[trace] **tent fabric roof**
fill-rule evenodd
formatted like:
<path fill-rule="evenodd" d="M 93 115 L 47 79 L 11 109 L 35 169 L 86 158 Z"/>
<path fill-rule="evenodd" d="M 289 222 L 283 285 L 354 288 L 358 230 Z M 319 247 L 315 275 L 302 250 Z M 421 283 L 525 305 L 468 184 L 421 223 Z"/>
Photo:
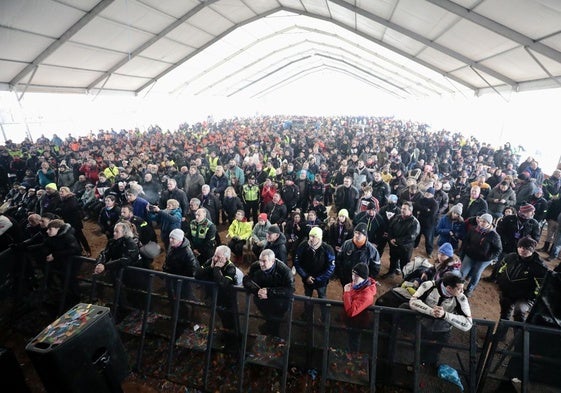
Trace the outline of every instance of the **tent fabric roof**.
<path fill-rule="evenodd" d="M 0 4 L 0 90 L 14 90 L 20 94 L 31 91 L 100 93 L 117 91 L 144 94 L 158 92 L 260 97 L 309 74 L 326 69 L 344 74 L 393 96 L 405 98 L 457 94 L 473 94 L 553 88 L 561 86 L 561 2 L 555 0 L 166 0 L 3 0 Z"/>

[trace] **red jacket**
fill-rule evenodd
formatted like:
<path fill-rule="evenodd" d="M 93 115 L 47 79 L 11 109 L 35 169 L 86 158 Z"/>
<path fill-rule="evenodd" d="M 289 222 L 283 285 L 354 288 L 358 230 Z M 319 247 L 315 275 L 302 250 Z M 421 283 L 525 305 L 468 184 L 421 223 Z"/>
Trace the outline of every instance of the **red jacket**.
<path fill-rule="evenodd" d="M 347 292 L 343 292 L 343 297 L 344 307 L 348 322 L 355 326 L 366 327 L 369 318 L 367 313 L 362 313 L 365 309 L 374 304 L 375 297 L 377 292 L 375 280 L 368 276 L 369 284 L 357 290 L 351 288 L 351 290 Z"/>

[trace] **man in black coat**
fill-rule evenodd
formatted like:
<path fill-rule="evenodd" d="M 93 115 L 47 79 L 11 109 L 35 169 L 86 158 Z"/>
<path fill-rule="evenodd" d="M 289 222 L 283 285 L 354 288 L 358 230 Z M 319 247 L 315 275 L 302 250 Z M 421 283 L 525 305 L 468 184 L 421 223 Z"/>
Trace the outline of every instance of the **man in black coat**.
<path fill-rule="evenodd" d="M 529 237 L 523 237 L 518 242 L 516 251 L 505 256 L 500 265 L 498 277 L 498 283 L 501 293 L 500 297 L 501 319 L 509 320 L 512 316 L 515 321 L 524 322 L 529 311 L 532 307 L 548 269 L 544 264 L 539 255 L 535 250 L 537 245 L 536 241 Z"/>
<path fill-rule="evenodd" d="M 259 326 L 259 330 L 262 334 L 279 336 L 280 326 L 281 321 L 288 310 L 292 301 L 292 297 L 295 289 L 294 284 L 294 277 L 289 267 L 281 261 L 276 260 L 273 250 L 263 250 L 260 255 L 259 260 L 255 262 L 251 265 L 247 275 L 243 279 L 243 285 L 247 289 L 254 295 L 254 300 L 255 304 L 265 319 L 265 323 Z"/>

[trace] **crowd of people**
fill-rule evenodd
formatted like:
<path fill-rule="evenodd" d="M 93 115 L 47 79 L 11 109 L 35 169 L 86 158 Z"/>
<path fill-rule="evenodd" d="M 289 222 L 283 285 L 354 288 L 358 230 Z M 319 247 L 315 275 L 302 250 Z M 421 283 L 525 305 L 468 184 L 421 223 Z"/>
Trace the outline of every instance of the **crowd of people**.
<path fill-rule="evenodd" d="M 284 300 L 294 292 L 294 276 L 301 278 L 306 296 L 326 297 L 326 287 L 339 279 L 348 317 L 355 320 L 365 306 L 375 303 L 376 281 L 401 277 L 408 282 L 403 270 L 416 254 L 439 266 L 441 255 L 454 260 L 456 279 L 441 277 L 434 268 L 421 273 L 412 292 L 411 309 L 448 321 L 450 326 L 468 326 L 471 318 L 467 298 L 474 296 L 484 269 L 494 264 L 491 280 L 498 281 L 501 294 L 501 318 L 508 318 L 514 307 L 515 320 L 523 320 L 548 269 L 536 248 L 547 222 L 546 242 L 539 251 L 547 253 L 548 262 L 561 256 L 561 170 L 545 175 L 534 158 L 521 159 L 522 150 L 507 143 L 497 148 L 473 138 L 443 130 L 432 132 L 426 124 L 373 117 L 305 117 L 290 119 L 281 116 L 226 120 L 214 123 L 183 124 L 173 133 L 153 126 L 146 133 L 137 130 L 103 131 L 83 137 L 45 138 L 0 146 L 0 191 L 3 195 L 1 247 L 22 249 L 33 244 L 39 250 L 38 267 L 58 258 L 52 238 L 76 238 L 73 254 L 93 255 L 82 222 L 96 219 L 101 234 L 107 238 L 107 246 L 97 258 L 96 275 L 127 264 L 149 268 L 154 258 L 165 251 L 164 270 L 176 274 L 212 279 L 220 283 L 223 302 L 229 302 L 227 285 L 243 285 L 256 294 L 256 305 L 266 317 L 265 333 L 278 334 L 278 316 L 288 311 Z M 439 296 L 453 297 L 465 314 L 462 318 L 447 317 L 455 308 L 445 309 L 423 301 L 423 294 L 437 285 Z M 246 255 L 254 261 L 243 281 L 235 276 Z M 390 266 L 380 263 L 387 246 Z M 233 322 L 224 313 L 222 321 L 231 328 Z M 171 284 L 168 288 L 170 298 L 177 296 Z M 361 302 L 357 309 L 352 304 L 357 295 Z M 74 267 L 73 281 L 80 269 Z"/>

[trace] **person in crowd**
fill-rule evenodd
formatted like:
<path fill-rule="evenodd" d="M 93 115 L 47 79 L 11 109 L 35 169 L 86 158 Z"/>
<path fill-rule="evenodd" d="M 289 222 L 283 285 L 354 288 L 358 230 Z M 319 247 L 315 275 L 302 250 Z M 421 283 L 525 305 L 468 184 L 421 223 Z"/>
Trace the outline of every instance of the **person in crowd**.
<path fill-rule="evenodd" d="M 496 219 L 502 217 L 502 212 L 506 206 L 516 206 L 516 195 L 513 189 L 509 185 L 508 181 L 501 181 L 497 186 L 491 189 L 486 199 L 488 206 L 488 212 Z"/>
<path fill-rule="evenodd" d="M 199 263 L 192 251 L 189 240 L 185 237 L 185 233 L 180 229 L 175 228 L 169 234 L 169 245 L 163 267 L 163 272 L 186 277 L 194 277 L 199 267 Z M 192 285 L 184 281 L 181 288 L 181 293 L 176 293 L 176 280 L 172 278 L 166 277 L 166 288 L 169 300 L 172 305 L 177 297 L 193 300 Z"/>
<path fill-rule="evenodd" d="M 198 268 L 195 274 L 196 279 L 205 281 L 214 282 L 218 285 L 217 304 L 217 313 L 226 332 L 223 338 L 223 342 L 227 350 L 236 350 L 240 342 L 240 334 L 236 293 L 233 289 L 234 286 L 241 286 L 242 282 L 237 282 L 237 272 L 236 267 L 230 259 L 231 255 L 231 251 L 226 245 L 220 245 L 214 250 L 214 255 Z"/>
<path fill-rule="evenodd" d="M 323 232 L 319 227 L 315 227 L 310 230 L 307 241 L 302 241 L 296 249 L 294 257 L 294 267 L 297 273 L 301 278 L 303 283 L 305 296 L 312 297 L 315 290 L 319 298 L 325 298 L 327 293 L 327 287 L 335 269 L 335 253 L 332 247 L 323 241 Z M 305 312 L 306 319 L 311 319 L 312 312 L 311 304 L 306 303 L 305 308 Z"/>
<path fill-rule="evenodd" d="M 530 174 L 526 171 L 522 171 L 518 176 L 516 185 L 515 189 L 516 195 L 516 207 L 519 208 L 523 203 L 527 202 L 530 198 L 535 192 L 538 187 L 533 179 L 531 179 Z"/>
<path fill-rule="evenodd" d="M 397 195 L 393 194 L 390 194 L 386 203 L 380 208 L 379 214 L 383 220 L 383 224 L 378 233 L 376 245 L 381 257 L 388 242 L 387 232 L 389 224 L 390 219 L 395 215 L 400 213 L 400 206 L 397 205 L 398 199 Z"/>
<path fill-rule="evenodd" d="M 253 223 L 257 223 L 258 219 L 260 200 L 260 190 L 259 186 L 256 182 L 255 175 L 251 175 L 246 179 L 248 179 L 247 183 L 242 186 L 242 199 L 244 206 L 245 213 L 246 217 L 251 218 Z"/>
<path fill-rule="evenodd" d="M 209 184 L 211 192 L 217 196 L 222 203 L 224 198 L 226 189 L 230 184 L 230 182 L 224 171 L 223 165 L 217 165 L 213 175 L 211 177 Z"/>
<path fill-rule="evenodd" d="M 100 212 L 104 205 L 95 195 L 94 184 L 87 184 L 84 192 L 79 200 L 80 205 L 84 213 L 84 220 L 87 221 L 93 218 L 99 218 Z"/>
<path fill-rule="evenodd" d="M 187 233 L 187 237 L 190 241 L 192 250 L 197 257 L 200 264 L 205 263 L 213 254 L 218 243 L 216 238 L 217 234 L 217 230 L 216 226 L 207 216 L 207 210 L 203 208 L 199 208 L 195 214 L 195 219 L 189 222 L 189 229 Z"/>
<path fill-rule="evenodd" d="M 138 245 L 134 238 L 134 234 L 130 223 L 124 222 L 118 222 L 114 227 L 114 231 L 113 235 L 108 241 L 107 245 L 100 253 L 96 259 L 94 270 L 94 275 L 100 275 L 107 271 L 109 272 L 111 280 L 115 286 L 119 277 L 118 271 L 127 266 L 136 266 L 139 262 L 140 255 Z M 117 321 L 122 319 L 125 316 L 123 308 L 128 308 L 128 303 L 125 292 L 121 291 L 121 295 L 119 299 L 119 309 L 121 312 L 114 316 Z"/>
<path fill-rule="evenodd" d="M 391 191 L 390 186 L 382 177 L 382 173 L 379 171 L 374 171 L 373 176 L 372 185 L 371 183 L 372 191 L 372 196 L 376 198 L 380 204 L 380 206 L 384 206 L 386 203 Z"/>
<path fill-rule="evenodd" d="M 145 199 L 139 196 L 142 190 L 137 184 L 133 184 L 135 185 L 131 185 L 129 189 L 125 191 L 125 197 L 127 201 L 133 208 L 133 214 L 136 216 L 141 218 L 145 220 L 148 218 L 148 208 L 149 202 Z"/>
<path fill-rule="evenodd" d="M 83 212 L 75 195 L 71 192 L 69 187 L 65 186 L 61 187 L 59 192 L 61 199 L 61 218 L 74 229 L 74 234 L 80 243 L 84 251 L 86 257 L 91 257 L 91 249 L 87 239 L 83 231 L 83 225 L 82 218 Z"/>
<path fill-rule="evenodd" d="M 561 213 L 561 198 L 555 198 L 548 201 L 548 206 L 545 218 L 547 222 L 547 230 L 545 238 L 543 247 L 537 251 L 549 253 L 552 245 L 554 244 L 556 235 L 558 231 L 558 218 Z"/>
<path fill-rule="evenodd" d="M 543 196 L 543 192 L 542 188 L 537 188 L 534 194 L 530 198 L 527 203 L 533 206 L 535 210 L 533 218 L 540 224 L 540 235 L 542 229 L 545 224 L 545 218 L 547 210 L 548 202 Z"/>
<path fill-rule="evenodd" d="M 85 175 L 82 174 L 78 176 L 78 180 L 75 182 L 73 184 L 70 188 L 73 193 L 74 193 L 79 200 L 85 191 L 86 186 L 91 183 L 88 182 L 85 176 Z"/>
<path fill-rule="evenodd" d="M 369 328 L 371 325 L 366 309 L 374 304 L 377 290 L 375 280 L 370 275 L 368 265 L 364 263 L 358 263 L 353 268 L 351 274 L 351 282 L 347 283 L 343 288 L 343 301 L 346 320 L 346 325 L 349 327 L 348 332 L 348 346 L 350 352 L 355 353 L 360 352 L 361 330 Z"/>
<path fill-rule="evenodd" d="M 258 260 L 251 265 L 247 274 L 243 279 L 243 286 L 254 295 L 254 303 L 266 321 L 259 326 L 260 333 L 265 335 L 280 336 L 280 327 L 282 320 L 289 309 L 295 289 L 294 284 L 294 277 L 289 267 L 285 264 L 277 260 L 273 251 L 265 249 L 261 253 Z"/>
<path fill-rule="evenodd" d="M 311 209 L 307 212 L 306 217 L 306 219 L 304 223 L 305 225 L 305 236 L 308 236 L 307 235 L 312 228 L 317 227 L 321 228 L 323 231 L 324 223 L 324 222 L 320 220 L 317 216 L 316 211 L 312 209 Z"/>
<path fill-rule="evenodd" d="M 288 251 L 286 245 L 286 237 L 281 231 L 279 226 L 275 224 L 270 226 L 267 231 L 266 238 L 266 242 L 263 249 L 268 249 L 273 251 L 277 259 L 286 264 L 288 256 Z"/>
<path fill-rule="evenodd" d="M 196 165 L 190 165 L 190 166 L 184 180 L 184 190 L 189 200 L 199 196 L 202 190 L 202 186 L 205 184 L 205 180 L 203 176 L 199 171 Z"/>
<path fill-rule="evenodd" d="M 339 253 L 342 246 L 345 241 L 351 239 L 353 236 L 353 229 L 354 227 L 349 217 L 348 209 L 341 209 L 338 213 L 337 219 L 332 222 L 328 227 L 327 239 L 327 243 L 334 249 L 336 253 Z"/>
<path fill-rule="evenodd" d="M 544 198 L 549 201 L 555 199 L 559 199 L 560 195 L 561 187 L 561 169 L 557 169 L 553 171 L 551 176 L 544 180 L 542 187 L 544 194 Z"/>
<path fill-rule="evenodd" d="M 104 168 L 103 173 L 110 182 L 114 183 L 118 181 L 119 174 L 120 172 L 118 168 L 115 164 L 114 162 L 109 162 L 105 169 Z"/>
<path fill-rule="evenodd" d="M 103 200 L 104 197 L 111 188 L 113 185 L 106 177 L 103 173 L 100 173 L 99 177 L 96 183 L 94 183 L 95 185 L 95 189 L 96 197 L 99 199 Z"/>
<path fill-rule="evenodd" d="M 388 272 L 383 275 L 382 278 L 392 277 L 395 275 L 401 275 L 401 267 L 408 263 L 411 259 L 415 240 L 420 232 L 420 225 L 418 221 L 413 215 L 413 203 L 409 201 L 404 201 L 401 206 L 400 213 L 395 215 L 389 220 L 386 237 L 388 240 L 390 251 L 390 264 Z"/>
<path fill-rule="evenodd" d="M 349 217 L 352 221 L 357 210 L 358 202 L 360 194 L 358 189 L 352 185 L 352 175 L 344 176 L 343 184 L 338 186 L 335 190 L 334 194 L 335 208 L 337 212 L 342 209 L 346 209 L 349 213 Z"/>
<path fill-rule="evenodd" d="M 118 221 L 120 217 L 120 207 L 116 205 L 116 199 L 114 195 L 109 195 L 104 198 L 105 205 L 100 211 L 98 219 L 98 223 L 100 227 L 101 232 L 105 234 L 109 240 L 112 238 L 114 231 L 114 226 Z"/>
<path fill-rule="evenodd" d="M 539 241 L 540 237 L 540 230 L 539 223 L 533 218 L 535 210 L 534 206 L 530 204 L 524 204 L 519 207 L 518 214 L 505 217 L 497 223 L 496 230 L 500 236 L 502 244 L 502 251 L 504 255 L 511 253 L 516 252 L 518 241 L 522 238 L 528 236 L 532 238 L 536 241 Z"/>
<path fill-rule="evenodd" d="M 300 197 L 299 193 L 299 189 L 296 185 L 291 177 L 284 178 L 284 183 L 280 190 L 280 194 L 288 212 L 294 211 L 297 207 L 298 201 Z"/>
<path fill-rule="evenodd" d="M 403 295 L 408 299 L 414 294 L 421 284 L 429 280 L 437 281 L 441 279 L 445 273 L 450 272 L 461 277 L 461 260 L 454 253 L 451 243 L 444 243 L 439 247 L 438 252 L 433 264 L 428 264 L 422 263 L 415 268 L 416 261 L 414 260 L 409 263 L 404 270 L 413 263 L 412 270 L 404 274 L 403 281 L 399 286 L 399 293 Z M 386 296 L 382 296 L 376 304 L 384 306 L 393 306 L 390 304 L 386 304 Z"/>
<path fill-rule="evenodd" d="M 414 206 L 417 201 L 423 197 L 423 193 L 418 189 L 418 185 L 415 183 L 411 183 L 406 190 L 405 190 L 399 195 L 399 199 L 398 204 L 401 205 L 405 202 L 411 202 L 414 208 Z"/>
<path fill-rule="evenodd" d="M 502 252 L 502 244 L 500 236 L 493 228 L 493 217 L 487 213 L 477 217 L 477 225 L 468 230 L 460 251 L 460 255 L 462 258 L 462 263 L 461 274 L 464 279 L 469 279 L 469 283 L 466 290 L 466 296 L 471 297 L 476 287 L 485 268 L 490 265 L 493 261 L 498 259 Z"/>
<path fill-rule="evenodd" d="M 380 234 L 383 229 L 385 225 L 384 219 L 381 215 L 377 214 L 376 205 L 372 202 L 371 202 L 366 206 L 367 210 L 359 213 L 355 216 L 354 224 L 357 225 L 360 223 L 365 223 L 367 228 L 368 237 L 368 241 L 375 245 L 377 245 L 379 241 Z"/>
<path fill-rule="evenodd" d="M 508 253 L 500 263 L 497 280 L 500 293 L 500 318 L 508 320 L 512 317 L 515 321 L 524 322 L 539 292 L 548 269 L 543 262 L 536 250 L 537 243 L 533 238 L 525 236 L 518 240 L 516 252 Z M 504 332 L 501 332 L 504 338 Z"/>
<path fill-rule="evenodd" d="M 476 185 L 471 187 L 469 191 L 469 195 L 466 196 L 459 201 L 462 203 L 463 208 L 463 212 L 462 217 L 466 220 L 472 217 L 477 217 L 487 213 L 488 211 L 488 205 L 486 201 L 482 195 L 480 187 Z"/>
<path fill-rule="evenodd" d="M 301 218 L 301 213 L 297 211 L 294 211 L 288 220 L 281 225 L 285 228 L 283 232 L 285 236 L 286 240 L 286 244 L 287 252 L 293 259 L 296 248 L 299 244 L 306 236 L 305 230 L 305 226 Z"/>
<path fill-rule="evenodd" d="M 311 200 L 310 210 L 316 211 L 316 215 L 318 219 L 322 222 L 322 225 L 326 225 L 328 216 L 327 209 L 323 202 L 323 197 L 317 197 L 317 196 Z"/>
<path fill-rule="evenodd" d="M 237 164 L 235 159 L 230 159 L 228 163 L 228 167 L 225 174 L 230 181 L 230 184 L 232 184 L 232 179 L 233 181 L 234 177 L 241 187 L 242 186 L 244 185 L 246 181 L 244 172 Z"/>
<path fill-rule="evenodd" d="M 132 206 L 127 204 L 121 207 L 121 221 L 129 222 L 138 241 L 139 250 L 142 260 L 142 267 L 149 268 L 154 258 L 155 258 L 160 254 L 161 249 L 157 242 L 157 235 L 152 225 L 142 218 L 134 215 Z"/>
<path fill-rule="evenodd" d="M 409 301 L 409 308 L 427 317 L 421 321 L 422 330 L 421 361 L 426 364 L 433 367 L 438 364 L 443 344 L 448 343 L 451 335 L 451 329 L 454 327 L 466 332 L 470 330 L 473 324 L 468 298 L 464 294 L 464 280 L 459 276 L 448 271 L 438 280 L 427 281 L 422 284 Z"/>
<path fill-rule="evenodd" d="M 462 213 L 463 207 L 461 203 L 458 203 L 450 208 L 448 212 L 440 219 L 437 225 L 435 233 L 438 237 L 437 240 L 437 244 L 439 247 L 446 243 L 450 243 L 454 250 L 458 250 L 460 243 L 466 235 L 466 225 L 462 217 Z"/>
<path fill-rule="evenodd" d="M 496 167 L 493 171 L 493 173 L 486 179 L 486 183 L 493 189 L 497 186 L 504 180 L 504 176 L 505 176 L 502 171 L 502 168 L 498 167 Z"/>
<path fill-rule="evenodd" d="M 168 199 L 166 202 L 166 208 L 161 210 L 159 206 L 153 205 L 147 205 L 148 213 L 148 218 L 150 221 L 154 221 L 160 226 L 160 236 L 161 240 L 164 244 L 166 251 L 169 247 L 169 234 L 175 229 L 180 229 L 182 220 L 182 212 L 179 201 L 172 199 Z"/>
<path fill-rule="evenodd" d="M 462 170 L 454 183 L 453 183 L 449 192 L 449 203 L 452 204 L 463 203 L 469 197 L 470 193 L 470 186 L 468 182 L 468 175 L 466 170 Z"/>
<path fill-rule="evenodd" d="M 261 203 L 260 210 L 263 211 L 266 205 L 270 203 L 273 200 L 274 194 L 278 192 L 276 183 L 274 183 L 271 177 L 267 177 L 262 187 L 261 188 Z"/>
<path fill-rule="evenodd" d="M 153 174 L 147 171 L 144 175 L 143 180 L 140 184 L 142 188 L 143 192 L 143 196 L 149 203 L 153 205 L 157 205 L 159 201 L 162 188 L 161 184 L 153 179 Z"/>
<path fill-rule="evenodd" d="M 294 183 L 298 190 L 298 198 L 296 203 L 296 207 L 303 211 L 307 211 L 311 202 L 312 195 L 311 190 L 312 185 L 311 181 L 308 177 L 308 173 L 313 176 L 309 171 L 304 169 L 300 170 L 296 179 Z"/>
<path fill-rule="evenodd" d="M 60 215 L 60 208 L 61 200 L 58 188 L 55 183 L 50 183 L 45 186 L 45 195 L 41 198 L 39 203 L 40 207 L 40 214 L 49 213 Z"/>
<path fill-rule="evenodd" d="M 222 206 L 219 197 L 215 194 L 210 192 L 210 187 L 208 184 L 204 184 L 201 189 L 201 194 L 197 197 L 201 202 L 201 206 L 209 211 L 211 220 L 215 225 L 219 223 L 219 218 L 220 210 Z"/>
<path fill-rule="evenodd" d="M 52 183 L 56 185 L 56 173 L 50 166 L 48 162 L 45 161 L 41 163 L 41 167 L 37 172 L 37 181 L 40 187 L 45 188 L 47 185 Z"/>
<path fill-rule="evenodd" d="M 223 213 L 225 217 L 223 215 L 223 223 L 227 222 L 231 225 L 235 220 L 236 215 L 239 210 L 244 210 L 243 202 L 237 194 L 233 186 L 228 186 L 225 191 L 224 197 L 222 203 Z"/>
<path fill-rule="evenodd" d="M 288 215 L 288 211 L 287 207 L 281 197 L 280 193 L 275 193 L 271 202 L 267 203 L 264 208 L 263 212 L 267 214 L 269 221 L 273 224 L 282 225 L 286 220 Z"/>
<path fill-rule="evenodd" d="M 167 179 L 167 189 L 162 191 L 161 194 L 158 205 L 157 206 L 158 210 L 153 211 L 158 211 L 162 210 L 167 209 L 168 204 L 168 200 L 172 199 L 176 201 L 180 210 L 182 217 L 188 213 L 189 209 L 189 205 L 187 196 L 184 191 L 178 188 L 176 179 Z M 169 231 L 162 239 L 166 238 L 164 243 L 168 243 L 168 239 Z"/>
<path fill-rule="evenodd" d="M 226 237 L 230 239 L 227 246 L 232 250 L 232 254 L 234 254 L 236 264 L 239 265 L 243 256 L 243 249 L 252 233 L 252 223 L 246 219 L 244 210 L 241 209 L 236 212 L 235 217 L 228 229 Z"/>
<path fill-rule="evenodd" d="M 437 220 L 441 218 L 445 214 L 446 214 L 450 207 L 448 194 L 443 189 L 443 185 L 442 181 L 438 180 L 434 182 L 434 186 L 435 192 L 434 197 L 437 202 L 438 206 L 438 215 Z"/>
<path fill-rule="evenodd" d="M 360 222 L 354 229 L 352 239 L 345 241 L 337 254 L 335 268 L 335 274 L 339 279 L 342 287 L 352 281 L 351 275 L 353 267 L 358 263 L 366 263 L 369 267 L 369 273 L 372 278 L 376 278 L 380 271 L 381 262 L 379 253 L 374 245 L 368 241 L 366 224 Z"/>
<path fill-rule="evenodd" d="M 439 207 L 437 202 L 434 197 L 435 191 L 433 187 L 428 187 L 423 196 L 418 201 L 414 203 L 414 208 L 413 208 L 420 225 L 420 232 L 415 241 L 414 246 L 415 248 L 419 246 L 422 234 L 424 238 L 425 251 L 427 256 L 431 257 L 434 247 L 434 237 L 435 231 L 438 221 Z"/>
<path fill-rule="evenodd" d="M 271 223 L 269 222 L 265 213 L 261 213 L 258 217 L 257 224 L 253 226 L 252 233 L 250 239 L 251 249 L 257 259 L 265 245 L 267 241 L 267 233 Z"/>
<path fill-rule="evenodd" d="M 54 219 L 47 224 L 46 231 L 47 236 L 44 240 L 42 247 L 44 250 L 44 259 L 49 267 L 48 282 L 48 289 L 49 289 L 47 302 L 51 302 L 57 304 L 63 291 L 63 284 L 65 280 L 66 274 L 69 274 L 69 283 L 68 292 L 65 299 L 65 309 L 77 303 L 80 299 L 80 293 L 78 279 L 77 277 L 81 266 L 81 261 L 74 260 L 73 257 L 81 255 L 82 249 L 74 234 L 74 231 L 69 224 L 60 219 Z"/>
<path fill-rule="evenodd" d="M 68 187 L 72 187 L 75 182 L 74 174 L 71 168 L 69 168 L 65 162 L 61 162 L 58 169 L 57 177 L 57 181 L 56 183 L 59 188 L 64 186 Z"/>

